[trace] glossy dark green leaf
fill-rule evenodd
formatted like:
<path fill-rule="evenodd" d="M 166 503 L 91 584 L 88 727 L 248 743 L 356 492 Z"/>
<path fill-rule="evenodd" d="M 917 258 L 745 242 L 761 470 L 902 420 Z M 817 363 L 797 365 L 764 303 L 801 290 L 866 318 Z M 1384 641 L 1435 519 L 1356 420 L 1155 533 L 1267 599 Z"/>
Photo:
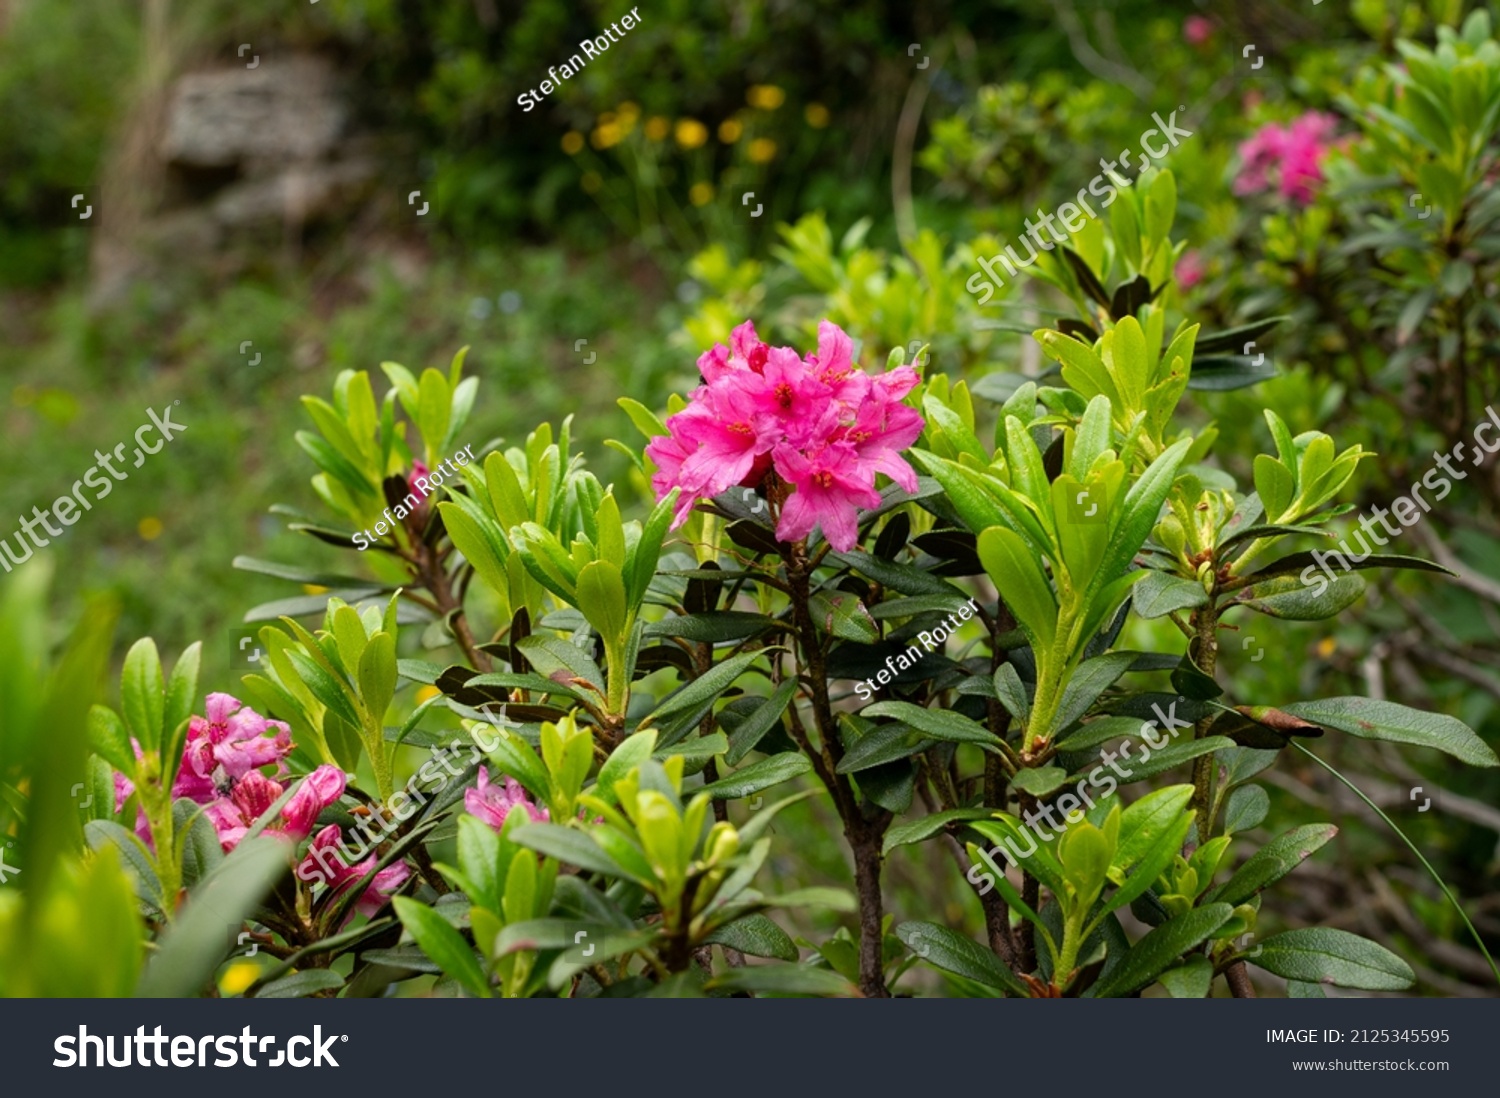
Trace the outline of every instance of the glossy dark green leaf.
<path fill-rule="evenodd" d="M 1315 927 L 1289 931 L 1266 938 L 1244 955 L 1247 961 L 1286 979 L 1375 991 L 1399 991 L 1410 987 L 1415 981 L 1415 975 L 1407 963 L 1380 945 L 1343 930 Z"/>
<path fill-rule="evenodd" d="M 858 989 L 838 974 L 829 970 L 794 964 L 773 963 L 732 968 L 716 976 L 705 985 L 707 990 L 745 991 L 761 994 L 830 997 L 859 997 Z"/>
<path fill-rule="evenodd" d="M 1287 875 L 1335 836 L 1339 829 L 1331 824 L 1311 824 L 1292 829 L 1268 843 L 1248 859 L 1225 884 L 1208 893 L 1209 899 L 1237 905 L 1245 902 L 1257 893 Z"/>
<path fill-rule="evenodd" d="M 472 996 L 486 998 L 491 996 L 489 981 L 473 949 L 441 914 L 424 903 L 399 895 L 394 901 L 396 911 L 402 922 L 425 953 Z"/>
<path fill-rule="evenodd" d="M 1110 979 L 1095 985 L 1089 994 L 1098 998 L 1121 997 L 1149 985 L 1162 973 L 1175 965 L 1179 958 L 1205 941 L 1233 915 L 1233 907 L 1227 903 L 1213 903 L 1189 911 L 1153 929 L 1135 944 L 1123 962 Z"/>
<path fill-rule="evenodd" d="M 886 833 L 882 847 L 882 856 L 900 846 L 921 842 L 941 832 L 951 824 L 963 821 L 986 818 L 992 811 L 985 808 L 960 808 L 933 813 L 916 820 L 892 826 Z"/>
<path fill-rule="evenodd" d="M 1303 583 L 1299 577 L 1287 575 L 1268 578 L 1246 587 L 1238 593 L 1236 602 L 1277 618 L 1301 621 L 1323 620 L 1335 616 L 1360 599 L 1365 589 L 1365 581 L 1355 573 L 1341 575 L 1330 582 L 1320 575 L 1314 578 L 1323 584 L 1319 587 Z"/>
<path fill-rule="evenodd" d="M 1146 577 L 1136 583 L 1131 592 L 1131 606 L 1139 616 L 1149 619 L 1206 605 L 1209 600 L 1201 582 L 1156 571 L 1148 571 Z"/>
<path fill-rule="evenodd" d="M 720 644 L 738 641 L 774 630 L 784 630 L 788 627 L 765 615 L 740 611 L 712 611 L 672 617 L 645 625 L 646 638 L 663 637 L 676 637 L 700 643 Z"/>
<path fill-rule="evenodd" d="M 1294 703 L 1280 707 L 1284 712 L 1327 728 L 1339 730 L 1361 738 L 1435 748 L 1474 766 L 1487 767 L 1500 765 L 1495 752 L 1464 723 L 1451 716 L 1429 713 L 1391 702 L 1353 696 L 1330 698 Z"/>
<path fill-rule="evenodd" d="M 744 954 L 791 962 L 799 960 L 799 952 L 792 938 L 774 922 L 763 914 L 753 913 L 720 927 L 706 937 L 704 941 L 735 949 Z"/>
<path fill-rule="evenodd" d="M 285 999 L 310 997 L 320 991 L 341 989 L 345 982 L 343 977 L 328 969 L 306 969 L 277 979 L 263 985 L 256 991 L 256 999 Z"/>
<path fill-rule="evenodd" d="M 992 745 L 998 743 L 998 738 L 981 724 L 950 710 L 931 709 L 904 702 L 886 701 L 867 706 L 859 713 L 862 718 L 891 717 L 931 738 L 948 742 Z"/>
<path fill-rule="evenodd" d="M 797 691 L 798 683 L 795 678 L 788 678 L 778 685 L 770 697 L 762 701 L 750 712 L 741 719 L 728 718 L 729 706 L 720 712 L 720 723 L 729 733 L 729 747 L 725 757 L 727 763 L 732 766 L 737 765 L 760 741 L 772 728 L 778 725 Z"/>
<path fill-rule="evenodd" d="M 705 785 L 695 792 L 706 792 L 716 799 L 729 799 L 743 797 L 789 780 L 811 770 L 811 762 L 799 752 L 784 752 L 742 767 L 715 782 Z"/>
<path fill-rule="evenodd" d="M 948 928 L 931 922 L 911 921 L 896 926 L 895 934 L 910 949 L 924 960 L 938 968 L 978 982 L 988 987 L 1006 991 L 1021 998 L 1029 996 L 1026 987 L 1016 975 L 999 960 L 991 950 Z"/>

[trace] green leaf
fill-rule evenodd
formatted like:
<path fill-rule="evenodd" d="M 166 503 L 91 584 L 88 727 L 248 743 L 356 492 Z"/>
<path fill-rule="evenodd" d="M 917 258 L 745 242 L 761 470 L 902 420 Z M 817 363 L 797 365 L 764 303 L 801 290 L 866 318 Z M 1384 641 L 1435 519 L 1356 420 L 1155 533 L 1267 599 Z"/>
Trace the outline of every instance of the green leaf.
<path fill-rule="evenodd" d="M 1206 605 L 1209 599 L 1201 583 L 1194 580 L 1155 571 L 1148 571 L 1145 577 L 1132 588 L 1132 608 L 1140 617 L 1150 619 Z"/>
<path fill-rule="evenodd" d="M 101 705 L 95 705 L 90 708 L 88 723 L 89 742 L 93 749 L 116 769 L 127 775 L 135 773 L 136 762 L 127 731 L 119 716 L 113 710 Z"/>
<path fill-rule="evenodd" d="M 1004 527 L 997 526 L 984 530 L 978 537 L 978 553 L 987 573 L 996 585 L 1000 595 L 1028 636 L 1034 648 L 1051 647 L 1056 632 L 1058 607 L 1050 585 L 1042 568 L 1026 543 L 1019 535 Z"/>
<path fill-rule="evenodd" d="M 511 841 L 582 869 L 618 877 L 626 874 L 599 846 L 590 836 L 580 831 L 550 823 L 527 823 L 510 833 Z"/>
<path fill-rule="evenodd" d="M 1067 781 L 1067 770 L 1056 766 L 1046 766 L 1039 768 L 1024 768 L 1017 771 L 1011 782 L 1011 786 L 1037 797 L 1041 797 L 1056 790 Z"/>
<path fill-rule="evenodd" d="M 807 757 L 796 751 L 790 751 L 771 756 L 741 768 L 719 780 L 705 785 L 695 792 L 705 792 L 715 799 L 729 799 L 743 797 L 786 781 L 811 770 L 811 764 Z"/>
<path fill-rule="evenodd" d="M 1149 758 L 1139 757 L 1131 759 L 1129 763 L 1129 777 L 1121 780 L 1122 785 L 1152 777 L 1203 755 L 1235 746 L 1230 738 L 1218 736 L 1208 736 L 1199 739 L 1173 741 L 1160 750 L 1146 749 L 1150 750 Z"/>
<path fill-rule="evenodd" d="M 772 694 L 738 724 L 730 729 L 729 748 L 725 756 L 725 762 L 732 766 L 737 765 L 773 727 L 777 726 L 796 693 L 799 684 L 794 676 L 781 682 Z M 721 714 L 721 724 L 727 724 Z"/>
<path fill-rule="evenodd" d="M 196 641 L 184 651 L 177 661 L 167 682 L 163 721 L 164 736 L 172 737 L 183 724 L 190 719 L 196 702 L 202 644 Z M 180 744 L 168 743 L 165 758 L 176 760 L 180 757 Z"/>
<path fill-rule="evenodd" d="M 724 660 L 662 701 L 651 714 L 640 722 L 641 727 L 655 725 L 661 729 L 660 746 L 668 746 L 684 736 L 704 716 L 725 690 L 729 689 L 746 669 L 763 655 L 766 649 L 741 654 Z"/>
<path fill-rule="evenodd" d="M 1173 998 L 1188 999 L 1203 999 L 1207 997 L 1211 988 L 1213 976 L 1213 964 L 1206 957 L 1194 956 L 1179 966 L 1159 975 L 1159 981 Z"/>
<path fill-rule="evenodd" d="M 1026 987 L 990 950 L 944 926 L 925 921 L 909 921 L 896 927 L 895 934 L 908 948 L 936 967 L 993 988 L 1008 991 L 1019 997 L 1030 997 Z"/>
<path fill-rule="evenodd" d="M 602 693 L 605 681 L 603 673 L 590 654 L 571 642 L 548 634 L 533 634 L 517 642 L 516 646 L 542 675 L 550 676 L 563 671 L 594 686 Z"/>
<path fill-rule="evenodd" d="M 1258 785 L 1251 784 L 1238 787 L 1230 793 L 1225 810 L 1224 832 L 1237 833 L 1258 826 L 1267 816 L 1270 806 L 1269 796 L 1264 788 Z"/>
<path fill-rule="evenodd" d="M 1248 859 L 1226 883 L 1208 894 L 1209 899 L 1237 905 L 1245 902 L 1261 890 L 1290 873 L 1308 857 L 1338 834 L 1338 828 L 1331 824 L 1311 824 L 1292 829 L 1268 843 Z"/>
<path fill-rule="evenodd" d="M 939 833 L 950 823 L 984 818 L 990 816 L 990 810 L 985 808 L 959 808 L 933 813 L 916 820 L 893 826 L 886 832 L 882 847 L 882 857 L 899 846 L 918 843 Z"/>
<path fill-rule="evenodd" d="M 609 560 L 597 560 L 585 565 L 579 570 L 576 586 L 578 605 L 591 625 L 606 639 L 623 638 L 627 622 L 626 590 L 619 568 Z"/>
<path fill-rule="evenodd" d="M 705 986 L 706 990 L 745 991 L 761 994 L 774 994 L 831 997 L 859 997 L 858 989 L 837 973 L 824 969 L 792 964 L 764 964 L 734 968 L 713 978 Z"/>
<path fill-rule="evenodd" d="M 257 837 L 244 839 L 197 888 L 177 919 L 159 941 L 158 948 L 148 962 L 135 995 L 142 998 L 183 998 L 199 995 L 225 954 L 227 929 L 243 923 L 262 902 L 277 879 L 288 873 L 286 845 L 279 839 Z"/>
<path fill-rule="evenodd" d="M 888 724 L 865 731 L 846 752 L 836 767 L 837 773 L 848 774 L 905 758 L 935 746 L 937 741 L 924 736 L 902 724 Z"/>
<path fill-rule="evenodd" d="M 394 899 L 395 910 L 402 923 L 425 953 L 472 996 L 480 998 L 493 997 L 488 980 L 472 948 L 446 919 L 434 909 L 410 897 L 399 896 Z"/>
<path fill-rule="evenodd" d="M 1015 666 L 1008 662 L 1001 665 L 994 674 L 994 686 L 997 698 L 1012 717 L 1023 724 L 1029 719 L 1031 700 Z"/>
<path fill-rule="evenodd" d="M 703 940 L 707 942 L 729 947 L 745 954 L 791 962 L 799 960 L 799 952 L 792 938 L 775 923 L 763 914 L 755 913 L 743 917 L 716 929 Z"/>
<path fill-rule="evenodd" d="M 1453 575 L 1452 571 L 1440 564 L 1420 558 L 1395 554 L 1371 554 L 1360 560 L 1355 560 L 1350 556 L 1340 569 L 1355 570 L 1365 570 L 1381 568 L 1413 570 Z M 1261 577 L 1299 575 L 1311 568 L 1318 569 L 1321 560 L 1330 558 L 1331 551 L 1311 551 L 1294 553 L 1270 563 L 1252 574 L 1258 581 Z M 1341 560 L 1346 559 L 1340 553 Z"/>
<path fill-rule="evenodd" d="M 279 978 L 261 986 L 254 996 L 259 999 L 287 999 L 308 997 L 320 991 L 341 989 L 345 982 L 343 977 L 328 969 L 308 969 Z"/>
<path fill-rule="evenodd" d="M 125 659 L 121 680 L 121 700 L 126 726 L 146 754 L 156 753 L 162 745 L 164 715 L 163 678 L 157 649 L 151 638 L 143 638 L 132 646 Z"/>
<path fill-rule="evenodd" d="M 815 622 L 822 631 L 838 638 L 861 644 L 876 644 L 880 639 L 879 630 L 869 612 L 858 597 L 852 594 L 844 593 L 835 595 L 815 594 L 809 601 L 809 609 Z"/>
<path fill-rule="evenodd" d="M 619 796 L 613 786 L 632 769 L 650 757 L 655 748 L 657 737 L 655 729 L 645 729 L 626 738 L 611 754 L 599 770 L 592 793 L 609 804 L 616 804 Z"/>
<path fill-rule="evenodd" d="M 391 634 L 381 631 L 370 638 L 360 658 L 358 669 L 358 679 L 361 698 L 372 721 L 382 723 L 394 694 L 397 676 L 395 652 L 395 639 Z"/>
<path fill-rule="evenodd" d="M 1286 979 L 1375 991 L 1403 991 L 1415 982 L 1415 975 L 1406 962 L 1378 944 L 1343 930 L 1328 928 L 1306 928 L 1284 932 L 1263 940 L 1243 956 L 1247 961 Z"/>
<path fill-rule="evenodd" d="M 1115 652 L 1083 661 L 1073 673 L 1065 689 L 1054 720 L 1054 727 L 1059 730 L 1066 728 L 1085 714 L 1091 705 L 1123 674 L 1128 670 L 1137 657 L 1135 652 Z"/>
<path fill-rule="evenodd" d="M 1337 576 L 1331 583 L 1320 575 L 1315 577 L 1323 586 L 1317 587 L 1304 583 L 1300 578 L 1288 575 L 1271 577 L 1246 587 L 1237 596 L 1237 604 L 1245 605 L 1273 617 L 1301 621 L 1323 620 L 1335 616 L 1358 600 L 1364 593 L 1365 581 L 1355 573 Z"/>
<path fill-rule="evenodd" d="M 1474 766 L 1487 767 L 1500 765 L 1495 752 L 1464 723 L 1451 716 L 1428 713 L 1391 702 L 1352 696 L 1293 703 L 1280 707 L 1284 712 L 1327 728 L 1339 730 L 1361 738 L 1435 748 Z"/>
<path fill-rule="evenodd" d="M 1213 903 L 1187 912 L 1155 928 L 1138 941 L 1112 976 L 1091 989 L 1091 997 L 1102 998 L 1122 997 L 1148 985 L 1169 968 L 1186 952 L 1201 944 L 1233 915 L 1233 906 L 1227 903 Z"/>
<path fill-rule="evenodd" d="M 131 879 L 138 898 L 157 912 L 166 912 L 167 908 L 152 857 L 144 845 L 135 834 L 112 820 L 96 819 L 84 824 L 84 834 L 90 848 L 97 851 L 108 845 L 116 846 L 120 857 L 120 863 Z"/>
<path fill-rule="evenodd" d="M 700 643 L 719 644 L 740 641 L 772 630 L 785 628 L 782 624 L 767 615 L 743 611 L 706 611 L 687 615 L 674 616 L 646 625 L 646 637 L 676 637 Z"/>
<path fill-rule="evenodd" d="M 288 648 L 285 654 L 292 664 L 298 677 L 318 701 L 327 709 L 354 728 L 362 727 L 362 722 L 353 704 L 348 686 L 335 678 L 322 664 L 302 651 L 295 648 Z"/>
<path fill-rule="evenodd" d="M 931 738 L 947 742 L 995 745 L 1000 739 L 979 723 L 949 710 L 929 709 L 906 702 L 886 701 L 867 706 L 859 713 L 862 718 L 891 717 Z"/>

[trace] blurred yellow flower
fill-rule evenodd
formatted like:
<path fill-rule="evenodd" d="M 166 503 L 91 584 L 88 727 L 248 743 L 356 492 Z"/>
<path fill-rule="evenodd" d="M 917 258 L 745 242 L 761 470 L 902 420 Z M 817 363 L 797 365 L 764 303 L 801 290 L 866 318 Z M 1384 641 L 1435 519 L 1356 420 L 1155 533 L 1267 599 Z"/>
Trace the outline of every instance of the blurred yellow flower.
<path fill-rule="evenodd" d="M 160 520 L 153 516 L 149 516 L 140 520 L 138 524 L 138 532 L 141 538 L 147 541 L 153 541 L 161 535 L 164 528 Z"/>
<path fill-rule="evenodd" d="M 830 113 L 824 105 L 815 102 L 809 104 L 805 109 L 804 114 L 806 121 L 812 128 L 819 129 L 826 127 L 830 120 Z"/>
<path fill-rule="evenodd" d="M 654 141 L 662 140 L 669 134 L 671 127 L 670 120 L 662 116 L 652 116 L 647 122 L 644 128 L 644 132 L 648 138 Z"/>
<path fill-rule="evenodd" d="M 1316 646 L 1316 651 L 1320 658 L 1326 659 L 1333 655 L 1337 648 L 1337 642 L 1335 638 L 1330 636 L 1322 639 Z"/>
<path fill-rule="evenodd" d="M 762 164 L 771 161 L 775 157 L 777 150 L 776 142 L 767 138 L 757 138 L 750 143 L 748 150 L 749 157 L 753 162 Z"/>
<path fill-rule="evenodd" d="M 416 699 L 419 705 L 431 699 L 440 695 L 441 691 L 434 685 L 428 684 L 423 686 L 416 692 Z"/>
<path fill-rule="evenodd" d="M 639 106 L 633 102 L 628 101 L 621 104 L 619 108 L 619 114 L 620 120 L 628 125 L 632 123 L 639 118 L 640 112 Z"/>
<path fill-rule="evenodd" d="M 327 593 L 329 589 L 323 586 L 312 584 L 302 584 L 305 594 L 312 596 Z"/>
<path fill-rule="evenodd" d="M 594 194 L 602 187 L 602 178 L 598 172 L 594 171 L 588 171 L 582 177 L 580 182 L 583 190 L 589 194 Z"/>
<path fill-rule="evenodd" d="M 765 110 L 773 110 L 779 107 L 785 100 L 785 92 L 776 85 L 756 85 L 747 90 L 746 100 L 752 107 Z"/>
<path fill-rule="evenodd" d="M 727 119 L 718 126 L 718 137 L 721 142 L 727 144 L 732 144 L 738 140 L 744 131 L 742 123 L 734 119 Z"/>
<path fill-rule="evenodd" d="M 563 136 L 560 147 L 569 155 L 576 155 L 584 146 L 584 138 L 582 134 L 576 131 L 570 131 Z"/>
<path fill-rule="evenodd" d="M 702 146 L 708 138 L 708 130 L 704 124 L 694 119 L 687 118 L 678 120 L 675 127 L 675 139 L 681 147 L 690 149 Z"/>
<path fill-rule="evenodd" d="M 261 974 L 261 965 L 249 960 L 242 960 L 234 963 L 225 971 L 219 982 L 220 992 L 229 995 L 239 995 L 252 985 Z"/>
<path fill-rule="evenodd" d="M 695 206 L 704 206 L 712 200 L 714 195 L 714 187 L 709 183 L 700 181 L 690 188 L 689 195 L 691 203 Z"/>
<path fill-rule="evenodd" d="M 621 140 L 624 132 L 620 124 L 616 122 L 609 122 L 598 127 L 591 136 L 591 141 L 595 148 L 602 149 L 610 148 Z"/>

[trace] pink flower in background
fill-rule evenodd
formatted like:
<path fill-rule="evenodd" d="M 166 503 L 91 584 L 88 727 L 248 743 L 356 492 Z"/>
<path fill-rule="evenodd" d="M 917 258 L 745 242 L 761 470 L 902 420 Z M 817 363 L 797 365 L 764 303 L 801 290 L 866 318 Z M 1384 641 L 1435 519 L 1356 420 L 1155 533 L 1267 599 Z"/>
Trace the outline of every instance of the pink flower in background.
<path fill-rule="evenodd" d="M 425 500 L 431 490 L 429 469 L 420 459 L 414 459 L 411 470 L 407 477 L 409 492 L 416 495 L 419 500 Z"/>
<path fill-rule="evenodd" d="M 505 776 L 502 785 L 491 784 L 486 767 L 481 766 L 478 771 L 477 787 L 465 791 L 465 807 L 469 814 L 476 816 L 497 831 L 502 828 L 511 810 L 519 806 L 523 808 L 533 822 L 545 822 L 549 820 L 548 810 L 539 807 L 531 800 L 526 791 L 513 777 Z"/>
<path fill-rule="evenodd" d="M 675 488 L 681 489 L 673 527 L 683 524 L 697 500 L 714 497 L 736 486 L 758 487 L 770 472 L 795 490 L 782 507 L 776 533 L 784 541 L 798 540 L 819 526 L 834 549 L 851 549 L 858 535 L 858 510 L 879 505 L 876 477 L 884 474 L 910 492 L 916 489 L 916 475 L 899 453 L 914 442 L 925 426 L 921 415 L 901 401 L 920 380 L 909 366 L 871 377 L 858 368 L 850 336 L 826 319 L 819 326 L 817 350 L 801 358 L 793 348 L 764 345 L 748 320 L 733 330 L 730 346 L 716 345 L 697 360 L 705 384 L 692 393 L 688 407 L 667 420 L 668 434 L 652 440 L 645 452 L 658 467 L 651 484 L 659 500 Z"/>
<path fill-rule="evenodd" d="M 227 693 L 208 694 L 205 707 L 206 717 L 191 717 L 181 766 L 173 786 L 173 794 L 205 805 L 230 790 L 235 782 L 263 766 L 277 764 L 279 775 L 285 773 L 284 759 L 291 749 L 289 725 L 266 719 Z M 271 731 L 275 734 L 268 739 L 266 731 Z"/>
<path fill-rule="evenodd" d="M 1183 253 L 1174 267 L 1174 278 L 1183 290 L 1189 289 L 1201 282 L 1206 272 L 1206 267 L 1201 254 L 1195 250 L 1190 250 Z"/>
<path fill-rule="evenodd" d="M 297 870 L 297 878 L 306 881 L 321 877 L 335 895 L 356 885 L 377 863 L 377 856 L 372 854 L 352 866 L 347 866 L 337 850 L 342 835 L 337 824 L 330 824 L 318 832 Z M 397 891 L 411 874 L 405 863 L 399 861 L 376 873 L 355 906 L 355 912 L 371 917 Z"/>
<path fill-rule="evenodd" d="M 1324 178 L 1319 164 L 1331 145 L 1337 118 L 1324 112 L 1307 112 L 1286 127 L 1273 123 L 1264 126 L 1238 148 L 1242 166 L 1233 186 L 1236 195 L 1258 193 L 1269 189 L 1274 181 L 1281 196 L 1304 205 L 1311 202 Z"/>
<path fill-rule="evenodd" d="M 1194 46 L 1202 45 L 1212 37 L 1214 30 L 1214 23 L 1208 18 L 1197 15 L 1190 15 L 1183 22 L 1183 36 L 1185 41 Z"/>

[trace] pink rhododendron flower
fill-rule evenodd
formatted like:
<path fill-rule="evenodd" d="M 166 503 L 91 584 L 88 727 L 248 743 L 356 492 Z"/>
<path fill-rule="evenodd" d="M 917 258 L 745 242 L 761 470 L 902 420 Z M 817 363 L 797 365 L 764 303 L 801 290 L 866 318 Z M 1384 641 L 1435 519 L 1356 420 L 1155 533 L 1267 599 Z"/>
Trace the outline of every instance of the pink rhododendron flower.
<path fill-rule="evenodd" d="M 285 773 L 284 757 L 291 751 L 290 729 L 286 723 L 266 719 L 227 693 L 214 693 L 207 696 L 204 717 L 191 717 L 181 766 L 173 786 L 173 795 L 206 804 L 230 791 L 234 783 L 263 766 L 277 764 L 279 776 Z M 264 734 L 269 730 L 275 733 L 270 739 Z"/>
<path fill-rule="evenodd" d="M 504 776 L 503 785 L 491 784 L 486 767 L 481 766 L 478 771 L 477 787 L 465 791 L 465 808 L 470 814 L 479 818 L 497 831 L 502 828 L 511 810 L 519 806 L 525 810 L 533 822 L 545 822 L 549 820 L 548 810 L 537 806 L 530 798 L 524 788 L 513 777 Z"/>
<path fill-rule="evenodd" d="M 342 835 L 337 824 L 331 824 L 318 831 L 296 873 L 300 880 L 323 879 L 335 895 L 356 885 L 378 862 L 374 853 L 352 866 L 347 866 L 337 850 Z M 411 874 L 407 864 L 399 861 L 376 873 L 355 906 L 355 912 L 371 917 L 397 891 Z"/>
<path fill-rule="evenodd" d="M 689 406 L 666 421 L 669 434 L 653 439 L 645 451 L 658 468 L 651 482 L 658 499 L 680 488 L 673 526 L 682 525 L 698 500 L 716 496 L 736 486 L 759 487 L 769 473 L 794 490 L 781 506 L 776 533 L 783 542 L 801 539 L 818 526 L 835 550 L 849 550 L 858 536 L 858 510 L 879 505 L 876 477 L 883 474 L 908 491 L 916 490 L 916 474 L 899 453 L 914 442 L 925 426 L 921 415 L 901 402 L 919 380 L 916 370 L 906 366 L 873 377 L 860 370 L 853 357 L 853 341 L 842 329 L 826 320 L 820 323 L 817 350 L 801 358 L 793 348 L 768 346 L 759 339 L 750 320 L 733 329 L 730 346 L 716 345 L 697 360 L 705 384 L 691 394 Z"/>
<path fill-rule="evenodd" d="M 1190 15 L 1183 21 L 1183 36 L 1185 41 L 1192 45 L 1197 46 L 1205 43 L 1212 37 L 1214 29 L 1213 21 L 1203 16 L 1197 15 Z"/>
<path fill-rule="evenodd" d="M 1241 168 L 1233 187 L 1235 193 L 1243 195 L 1265 191 L 1272 185 L 1271 173 L 1275 172 L 1275 184 L 1281 196 L 1305 205 L 1311 202 L 1324 178 L 1319 164 L 1331 145 L 1337 118 L 1323 112 L 1308 112 L 1285 127 L 1274 123 L 1264 126 L 1239 147 Z"/>
<path fill-rule="evenodd" d="M 1206 267 L 1200 253 L 1195 250 L 1190 250 L 1183 253 L 1174 268 L 1174 278 L 1182 289 L 1187 290 L 1198 284 L 1203 278 L 1206 272 Z"/>
<path fill-rule="evenodd" d="M 213 825 L 226 854 L 238 845 L 250 828 L 286 790 L 282 784 L 263 775 L 258 771 L 252 771 L 236 782 L 230 796 L 212 801 L 204 812 Z M 337 801 L 345 790 L 346 776 L 336 766 L 323 765 L 314 770 L 282 808 L 279 819 L 268 826 L 265 833 L 300 840 L 310 834 L 320 812 Z"/>

